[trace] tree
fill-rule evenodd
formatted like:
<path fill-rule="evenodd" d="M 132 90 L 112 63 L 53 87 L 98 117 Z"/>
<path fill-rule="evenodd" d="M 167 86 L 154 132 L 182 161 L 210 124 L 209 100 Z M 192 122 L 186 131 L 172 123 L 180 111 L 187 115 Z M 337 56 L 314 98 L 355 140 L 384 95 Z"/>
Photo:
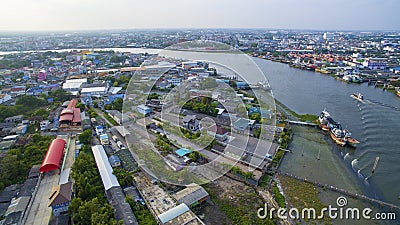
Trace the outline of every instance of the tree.
<path fill-rule="evenodd" d="M 54 91 L 49 93 L 49 96 L 51 99 L 52 97 L 54 101 L 59 102 L 63 102 L 71 99 L 72 97 L 72 95 L 64 90 L 62 89 L 58 89 Z"/>
<path fill-rule="evenodd" d="M 134 180 L 132 174 L 124 169 L 115 168 L 114 170 L 113 168 L 113 173 L 117 178 L 119 182 L 122 187 L 128 186 L 132 186 Z"/>
<path fill-rule="evenodd" d="M 76 104 L 76 108 L 80 108 L 81 111 L 84 111 L 85 107 L 85 105 L 83 103 L 79 102 Z"/>
<path fill-rule="evenodd" d="M 92 130 L 90 129 L 88 129 L 84 131 L 78 136 L 79 141 L 83 144 L 91 144 L 92 134 Z"/>
<path fill-rule="evenodd" d="M 253 136 L 257 138 L 260 138 L 261 132 L 261 128 L 254 128 L 253 131 Z"/>

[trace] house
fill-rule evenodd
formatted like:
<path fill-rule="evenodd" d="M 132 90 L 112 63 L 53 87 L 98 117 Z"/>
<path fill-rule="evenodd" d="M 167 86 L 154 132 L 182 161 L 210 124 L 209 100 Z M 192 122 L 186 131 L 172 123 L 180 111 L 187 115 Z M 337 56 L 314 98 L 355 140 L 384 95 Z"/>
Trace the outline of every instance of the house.
<path fill-rule="evenodd" d="M 113 155 L 109 157 L 109 161 L 111 165 L 113 168 L 121 166 L 121 161 L 117 155 Z"/>
<path fill-rule="evenodd" d="M 199 121 L 196 117 L 196 115 L 186 115 L 183 119 L 183 127 L 193 132 L 197 132 L 201 130 L 201 128 L 200 119 Z"/>
<path fill-rule="evenodd" d="M 11 94 L 15 96 L 25 94 L 25 92 L 26 86 L 15 86 L 11 88 Z"/>
<path fill-rule="evenodd" d="M 40 122 L 40 130 L 43 131 L 47 130 L 49 127 L 48 126 L 50 125 L 50 121 L 48 120 L 44 120 Z"/>
<path fill-rule="evenodd" d="M 73 182 L 69 182 L 64 184 L 58 185 L 56 186 L 51 193 L 50 197 L 50 201 L 48 206 L 52 208 L 53 214 L 56 216 L 60 216 L 61 214 L 65 214 L 68 210 L 68 205 L 69 207 L 72 198 L 73 188 L 72 190 Z"/>
<path fill-rule="evenodd" d="M 99 136 L 100 142 L 102 145 L 108 145 L 109 143 L 109 139 L 107 134 L 102 134 Z"/>
<path fill-rule="evenodd" d="M 23 115 L 16 115 L 18 116 L 14 116 L 5 118 L 5 123 L 18 123 L 22 122 L 23 118 Z"/>
<path fill-rule="evenodd" d="M 213 125 L 207 129 L 207 133 L 212 136 L 218 141 L 224 142 L 225 141 L 228 139 L 228 131 L 222 128 L 221 126 L 217 125 Z"/>
<path fill-rule="evenodd" d="M 250 129 L 252 129 L 254 125 L 255 121 L 253 120 L 246 119 L 242 118 L 240 118 L 234 122 L 233 125 L 233 130 L 238 133 L 244 133 Z"/>
<path fill-rule="evenodd" d="M 192 208 L 206 201 L 209 197 L 209 195 L 205 189 L 199 185 L 194 183 L 193 183 L 191 184 L 190 184 L 184 189 L 172 195 L 177 200 L 177 202 L 182 204 L 183 203 Z"/>
<path fill-rule="evenodd" d="M 11 95 L 7 94 L 0 94 L 0 104 L 2 104 L 10 100 L 11 100 Z"/>
<path fill-rule="evenodd" d="M 2 224 L 8 225 L 9 224 L 20 224 L 20 222 L 28 206 L 30 200 L 30 196 L 23 196 L 12 200 L 5 214 L 4 215 L 5 218 Z"/>
<path fill-rule="evenodd" d="M 123 114 L 117 110 L 106 110 L 107 114 L 111 117 L 120 125 L 121 125 L 129 120 L 129 117 L 125 114 Z"/>
<path fill-rule="evenodd" d="M 137 106 L 137 111 L 143 115 L 145 116 L 150 114 L 151 112 L 151 108 L 148 107 L 142 104 Z"/>
<path fill-rule="evenodd" d="M 248 111 L 248 115 L 250 116 L 257 113 L 260 114 L 260 118 L 264 118 L 271 119 L 273 114 L 274 113 L 270 110 L 264 109 L 257 107 L 250 107 Z"/>

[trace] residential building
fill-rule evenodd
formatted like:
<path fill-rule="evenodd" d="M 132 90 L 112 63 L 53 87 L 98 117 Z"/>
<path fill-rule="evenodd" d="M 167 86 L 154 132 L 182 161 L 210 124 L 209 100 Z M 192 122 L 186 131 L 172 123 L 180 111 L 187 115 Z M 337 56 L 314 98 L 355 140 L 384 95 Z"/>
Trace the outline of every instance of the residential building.
<path fill-rule="evenodd" d="M 68 207 L 70 204 L 72 198 L 73 192 L 73 183 L 71 182 L 66 182 L 68 183 L 61 184 L 56 186 L 52 191 L 50 197 L 49 207 L 51 207 L 54 215 L 59 216 L 68 212 Z"/>
<path fill-rule="evenodd" d="M 183 119 L 183 127 L 193 132 L 197 132 L 201 130 L 201 125 L 200 120 L 197 119 L 195 115 L 186 115 Z"/>
<path fill-rule="evenodd" d="M 145 116 L 149 115 L 151 112 L 151 108 L 148 107 L 142 104 L 137 106 L 137 111 L 141 114 Z"/>
<path fill-rule="evenodd" d="M 11 96 L 12 95 L 6 94 L 0 94 L 0 104 L 2 104 L 12 99 Z"/>
<path fill-rule="evenodd" d="M 191 184 L 190 184 L 184 189 L 172 195 L 177 200 L 177 202 L 182 204 L 183 203 L 192 208 L 206 201 L 209 199 L 209 195 L 205 189 L 199 185 L 194 183 L 193 183 Z"/>
<path fill-rule="evenodd" d="M 109 161 L 111 165 L 113 168 L 121 166 L 121 161 L 117 155 L 113 155 L 109 157 Z"/>

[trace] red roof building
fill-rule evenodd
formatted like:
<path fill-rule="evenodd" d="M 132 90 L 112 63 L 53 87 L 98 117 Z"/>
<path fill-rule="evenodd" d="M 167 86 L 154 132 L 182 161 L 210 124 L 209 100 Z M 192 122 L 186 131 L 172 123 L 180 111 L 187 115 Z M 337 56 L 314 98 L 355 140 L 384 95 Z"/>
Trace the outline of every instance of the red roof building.
<path fill-rule="evenodd" d="M 76 99 L 72 99 L 69 103 L 67 107 L 67 109 L 71 109 L 76 107 L 77 101 Z"/>
<path fill-rule="evenodd" d="M 60 161 L 63 155 L 64 150 L 66 142 L 64 139 L 60 139 L 58 138 L 53 140 L 49 146 L 44 159 L 41 165 L 40 170 L 41 173 L 57 170 L 60 164 Z"/>
<path fill-rule="evenodd" d="M 77 101 L 76 99 L 72 99 L 69 103 L 66 109 L 62 110 L 60 114 L 60 120 L 59 118 L 60 126 L 66 125 L 79 126 L 81 125 L 81 117 L 80 112 L 81 114 L 80 108 L 76 108 Z"/>

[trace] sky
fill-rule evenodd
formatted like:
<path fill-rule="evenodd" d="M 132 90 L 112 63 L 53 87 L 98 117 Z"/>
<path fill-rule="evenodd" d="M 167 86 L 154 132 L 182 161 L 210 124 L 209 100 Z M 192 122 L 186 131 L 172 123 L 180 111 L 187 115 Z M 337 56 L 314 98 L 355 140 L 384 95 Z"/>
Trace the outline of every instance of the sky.
<path fill-rule="evenodd" d="M 93 30 L 116 29 L 171 28 L 255 28 L 333 30 L 400 30 L 400 0 L 251 0 L 119 0 L 0 0 L 0 31 L 32 31 L 63 30 Z"/>

